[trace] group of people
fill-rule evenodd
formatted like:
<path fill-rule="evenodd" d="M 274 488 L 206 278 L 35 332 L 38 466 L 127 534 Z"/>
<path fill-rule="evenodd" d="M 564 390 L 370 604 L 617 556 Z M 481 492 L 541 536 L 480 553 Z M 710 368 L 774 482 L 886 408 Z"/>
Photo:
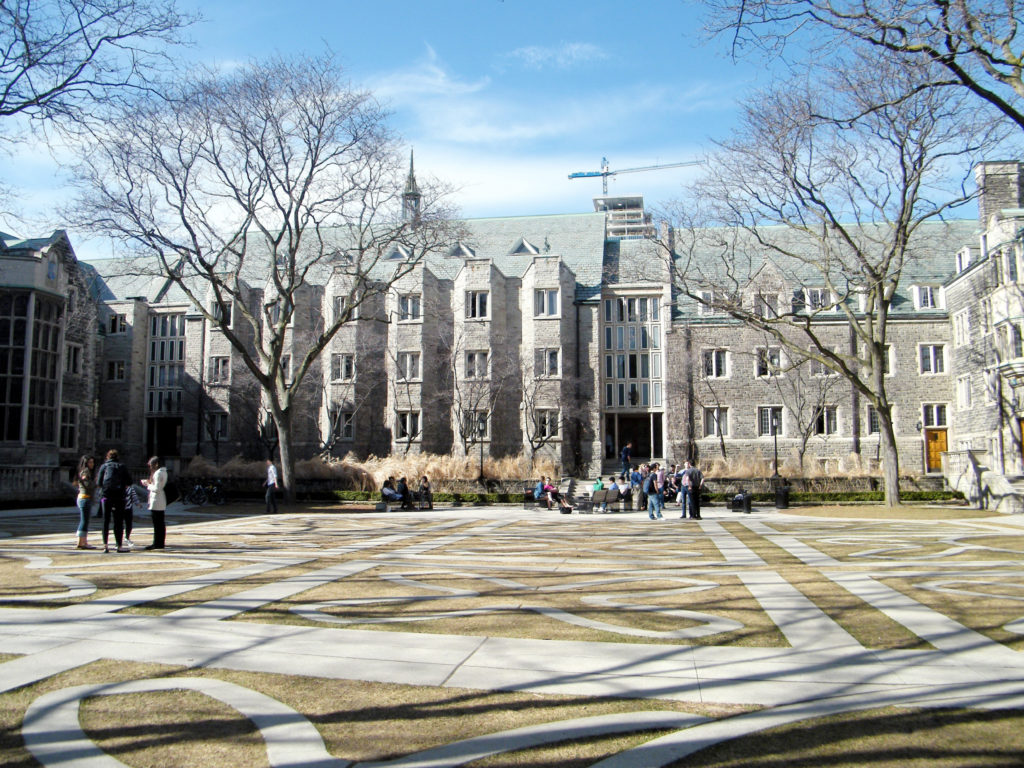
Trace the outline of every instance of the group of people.
<path fill-rule="evenodd" d="M 534 489 L 534 498 L 539 501 L 545 501 L 548 509 L 551 509 L 557 506 L 564 510 L 572 511 L 574 508 L 568 500 L 559 492 L 558 488 L 551 483 L 551 478 L 542 475 Z"/>
<path fill-rule="evenodd" d="M 103 520 L 103 552 L 110 552 L 109 535 L 112 524 L 117 552 L 130 552 L 134 545 L 131 540 L 134 512 L 137 496 L 131 474 L 120 460 L 118 451 L 114 449 L 107 452 L 105 462 L 96 470 L 94 456 L 84 455 L 80 459 L 76 479 L 78 491 L 77 502 L 79 517 L 77 549 L 97 549 L 88 543 L 89 525 L 93 503 L 98 500 Z M 153 542 L 145 550 L 165 548 L 166 528 L 165 520 L 167 472 L 160 457 L 154 456 L 148 460 L 149 476 L 140 482 L 149 491 L 147 504 L 153 522 Z"/>
<path fill-rule="evenodd" d="M 681 518 L 701 519 L 700 508 L 700 494 L 704 484 L 704 475 L 694 463 L 688 460 L 682 465 L 671 464 L 667 469 L 657 463 L 634 465 L 629 472 L 629 481 L 633 495 L 636 500 L 638 510 L 646 509 L 650 519 L 663 519 L 663 512 L 668 501 L 674 500 L 681 505 Z"/>
<path fill-rule="evenodd" d="M 431 485 L 427 476 L 421 478 L 418 489 L 414 494 L 404 476 L 395 481 L 394 476 L 388 476 L 381 488 L 382 500 L 386 502 L 399 504 L 401 509 L 414 509 L 414 502 L 418 501 L 421 509 L 433 509 L 433 497 Z"/>

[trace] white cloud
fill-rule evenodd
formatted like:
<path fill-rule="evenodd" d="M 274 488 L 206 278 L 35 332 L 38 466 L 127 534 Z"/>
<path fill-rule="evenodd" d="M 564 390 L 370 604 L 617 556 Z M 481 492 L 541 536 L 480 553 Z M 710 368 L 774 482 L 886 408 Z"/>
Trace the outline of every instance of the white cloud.
<path fill-rule="evenodd" d="M 537 70 L 553 66 L 562 69 L 566 69 L 593 62 L 608 59 L 607 54 L 599 47 L 591 43 L 565 42 L 553 47 L 529 46 L 518 48 L 507 54 L 506 58 L 519 61 L 528 68 Z"/>

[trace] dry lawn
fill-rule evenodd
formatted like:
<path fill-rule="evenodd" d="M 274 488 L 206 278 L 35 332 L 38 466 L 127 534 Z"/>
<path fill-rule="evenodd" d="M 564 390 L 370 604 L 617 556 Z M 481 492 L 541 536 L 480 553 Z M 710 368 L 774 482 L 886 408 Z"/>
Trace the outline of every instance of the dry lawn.
<path fill-rule="evenodd" d="M 302 604 L 346 600 L 379 600 L 383 602 L 326 607 L 325 614 L 346 619 L 348 628 L 486 636 L 586 641 L 786 647 L 786 640 L 737 577 L 723 573 L 692 579 L 675 580 L 656 576 L 618 583 L 589 584 L 601 575 L 560 573 L 556 578 L 519 571 L 481 571 L 482 578 L 469 578 L 459 573 L 420 573 L 421 569 L 378 568 L 327 584 L 243 615 L 244 620 L 322 626 L 326 625 L 297 615 L 289 609 Z M 529 606 L 560 610 L 584 618 L 612 625 L 662 632 L 698 626 L 701 622 L 692 619 L 610 605 L 594 605 L 583 602 L 580 597 L 605 595 L 617 602 L 701 612 L 735 620 L 744 626 L 739 630 L 683 640 L 634 636 L 595 628 L 578 626 L 532 610 Z M 397 583 L 381 577 L 397 573 L 420 582 L 422 586 Z M 676 594 L 667 593 L 705 582 L 714 586 L 710 589 Z M 458 616 L 444 614 L 483 609 L 487 612 Z M 487 579 L 504 580 L 515 584 L 497 584 Z M 555 591 L 544 591 L 544 587 L 565 586 Z M 366 619 L 390 619 L 384 624 Z"/>
<path fill-rule="evenodd" d="M 306 716 L 320 732 L 329 752 L 347 760 L 382 760 L 475 736 L 541 723 L 619 712 L 651 710 L 673 710 L 717 717 L 740 713 L 751 708 L 683 704 L 674 702 L 611 699 L 382 684 L 221 670 L 185 670 L 164 666 L 100 661 L 0 696 L 0 764 L 8 768 L 34 768 L 38 765 L 23 746 L 19 731 L 25 709 L 41 693 L 81 684 L 184 675 L 222 679 L 269 695 Z M 199 693 L 178 691 L 98 697 L 84 701 L 81 711 L 82 728 L 107 752 L 135 768 L 165 768 L 172 765 L 195 765 L 240 768 L 267 766 L 264 744 L 250 722 L 231 708 Z M 621 736 L 580 747 L 592 762 L 615 753 L 625 744 L 637 743 L 653 736 Z M 576 744 L 555 749 L 564 758 L 578 753 Z"/>
<path fill-rule="evenodd" d="M 831 768 L 1005 768 L 1021 766 L 1024 753 L 1024 711 L 1020 710 L 907 709 L 886 708 L 806 721 L 762 732 L 711 747 L 673 763 L 671 768 L 808 768 L 822 766 Z"/>
<path fill-rule="evenodd" d="M 1002 627 L 1009 622 L 1019 620 L 1024 614 L 1024 573 L 1018 571 L 1016 577 L 1004 575 L 995 579 L 998 583 L 986 583 L 987 576 L 983 572 L 974 577 L 962 573 L 951 579 L 928 577 L 902 578 L 878 576 L 881 582 L 965 626 L 1017 651 L 1024 651 L 1024 636 L 1007 630 Z M 944 588 L 963 591 L 970 594 L 921 588 L 920 584 L 940 580 Z"/>
<path fill-rule="evenodd" d="M 919 506 L 906 504 L 896 507 L 889 507 L 879 504 L 857 504 L 853 505 L 816 505 L 797 506 L 777 511 L 783 516 L 827 517 L 837 519 L 846 519 L 850 518 L 880 520 L 950 520 L 992 518 L 998 519 L 1005 517 L 989 510 L 980 510 L 963 506 Z"/>

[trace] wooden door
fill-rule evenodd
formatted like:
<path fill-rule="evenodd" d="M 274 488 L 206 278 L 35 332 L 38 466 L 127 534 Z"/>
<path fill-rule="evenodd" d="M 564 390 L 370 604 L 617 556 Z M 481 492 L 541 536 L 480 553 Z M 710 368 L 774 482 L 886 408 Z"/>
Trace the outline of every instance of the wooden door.
<path fill-rule="evenodd" d="M 941 472 L 942 468 L 941 458 L 941 454 L 947 450 L 947 429 L 925 429 L 926 447 L 926 472 Z"/>

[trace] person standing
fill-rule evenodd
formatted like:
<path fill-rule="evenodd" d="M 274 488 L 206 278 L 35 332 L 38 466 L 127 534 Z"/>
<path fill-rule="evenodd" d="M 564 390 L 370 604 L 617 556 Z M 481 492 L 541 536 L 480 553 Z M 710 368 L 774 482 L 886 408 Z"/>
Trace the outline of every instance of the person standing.
<path fill-rule="evenodd" d="M 422 476 L 418 490 L 419 502 L 419 508 L 433 510 L 433 498 L 431 486 L 427 476 Z"/>
<path fill-rule="evenodd" d="M 622 474 L 628 476 L 630 472 L 632 455 L 632 441 L 627 441 L 621 452 L 620 457 L 622 468 Z"/>
<path fill-rule="evenodd" d="M 167 472 L 160 457 L 154 456 L 149 459 L 148 464 L 151 476 L 141 482 L 149 490 L 148 508 L 152 517 L 153 529 L 153 543 L 145 547 L 146 550 L 165 549 L 166 526 L 165 515 L 167 503 L 165 488 L 167 483 Z"/>
<path fill-rule="evenodd" d="M 266 488 L 265 501 L 267 514 L 278 513 L 278 507 L 276 499 L 276 492 L 278 485 L 278 476 L 276 468 L 272 460 L 268 458 L 266 461 L 266 479 L 264 484 Z"/>
<path fill-rule="evenodd" d="M 688 466 L 684 473 L 684 483 L 686 483 L 686 493 L 689 505 L 691 519 L 701 519 L 700 508 L 700 496 L 704 481 L 703 475 L 696 465 L 687 461 Z"/>
<path fill-rule="evenodd" d="M 117 552 L 130 552 L 129 548 L 123 545 L 123 534 L 126 491 L 131 482 L 131 478 L 127 469 L 119 460 L 119 453 L 115 448 L 106 453 L 106 460 L 97 473 L 96 484 L 100 489 L 103 515 L 103 533 L 104 553 L 109 552 L 109 533 L 112 522 Z"/>
<path fill-rule="evenodd" d="M 83 455 L 79 462 L 76 481 L 78 488 L 77 504 L 80 516 L 77 534 L 78 540 L 77 549 L 95 549 L 96 547 L 88 544 L 87 540 L 92 504 L 96 486 L 95 479 L 95 461 L 93 457 L 88 455 Z"/>

